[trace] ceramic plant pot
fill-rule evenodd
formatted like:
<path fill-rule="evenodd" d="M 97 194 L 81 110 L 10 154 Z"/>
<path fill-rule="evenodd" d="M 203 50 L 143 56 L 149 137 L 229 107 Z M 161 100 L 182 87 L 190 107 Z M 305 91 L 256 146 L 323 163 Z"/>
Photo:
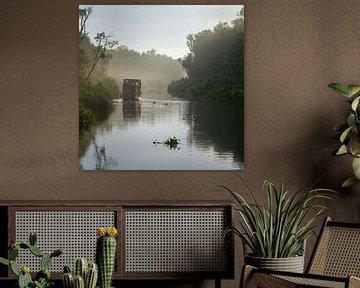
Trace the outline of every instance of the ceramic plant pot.
<path fill-rule="evenodd" d="M 266 269 L 278 271 L 282 271 L 302 273 L 304 272 L 304 256 L 298 256 L 286 258 L 269 258 L 257 257 L 249 255 L 246 255 L 245 259 L 245 263 L 252 266 L 264 269 Z"/>

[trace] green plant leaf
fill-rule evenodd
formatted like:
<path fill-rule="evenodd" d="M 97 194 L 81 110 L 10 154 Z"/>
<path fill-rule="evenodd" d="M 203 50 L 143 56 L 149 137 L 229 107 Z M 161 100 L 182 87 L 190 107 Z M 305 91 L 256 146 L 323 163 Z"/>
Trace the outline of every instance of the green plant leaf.
<path fill-rule="evenodd" d="M 338 150 L 336 153 L 336 155 L 343 155 L 348 153 L 348 149 L 347 149 L 346 145 L 342 145 Z"/>
<path fill-rule="evenodd" d="M 346 138 L 351 130 L 352 130 L 353 126 L 350 127 L 348 127 L 345 131 L 344 130 L 340 137 L 340 139 L 341 143 L 345 143 L 343 142 L 347 139 Z"/>
<path fill-rule="evenodd" d="M 256 257 L 289 257 L 301 254 L 304 241 L 314 233 L 313 230 L 316 227 L 312 224 L 318 217 L 324 213 L 325 207 L 317 204 L 317 201 L 324 199 L 331 199 L 330 194 L 334 191 L 326 189 L 320 189 L 306 188 L 293 193 L 285 190 L 282 183 L 280 190 L 269 181 L 265 181 L 264 185 L 267 195 L 267 202 L 264 207 L 255 201 L 248 202 L 238 193 L 224 187 L 223 188 L 235 197 L 237 204 L 233 204 L 233 208 L 240 214 L 242 221 L 239 222 L 240 228 L 233 227 L 226 230 L 230 233 L 229 229 L 243 240 L 244 245 L 248 246 Z M 246 193 L 252 193 L 250 189 L 246 186 Z"/>
<path fill-rule="evenodd" d="M 355 177 L 353 177 L 348 179 L 342 183 L 342 187 L 347 188 L 353 185 L 358 184 L 360 183 L 360 180 Z"/>
<path fill-rule="evenodd" d="M 352 162 L 352 166 L 354 173 L 356 177 L 356 178 L 360 180 L 360 158 L 354 157 Z"/>
<path fill-rule="evenodd" d="M 356 97 L 352 102 L 351 107 L 353 111 L 357 111 L 356 110 L 359 104 L 360 98 L 360 96 Z"/>
<path fill-rule="evenodd" d="M 351 97 L 351 93 L 348 90 L 347 86 L 343 84 L 339 83 L 331 83 L 327 85 L 329 86 L 328 87 L 332 89 L 336 92 L 341 95 L 349 98 Z"/>
<path fill-rule="evenodd" d="M 353 85 L 349 85 L 348 84 L 347 89 L 351 96 L 353 96 L 360 92 L 360 85 L 352 84 Z"/>
<path fill-rule="evenodd" d="M 0 263 L 5 265 L 9 265 L 9 260 L 5 258 L 1 257 L 0 258 Z"/>
<path fill-rule="evenodd" d="M 350 113 L 347 119 L 347 123 L 349 127 L 351 126 L 355 126 L 356 124 L 356 116 L 352 113 Z"/>
<path fill-rule="evenodd" d="M 356 157 L 360 157 L 360 140 L 358 136 L 357 135 L 353 135 L 352 137 L 351 135 L 348 145 L 348 151 L 349 149 L 352 155 L 352 156 Z"/>

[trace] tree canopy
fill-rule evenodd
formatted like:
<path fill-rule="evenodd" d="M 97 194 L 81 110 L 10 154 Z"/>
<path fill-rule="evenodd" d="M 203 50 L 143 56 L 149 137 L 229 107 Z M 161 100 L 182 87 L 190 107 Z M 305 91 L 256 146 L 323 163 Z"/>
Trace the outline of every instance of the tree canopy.
<path fill-rule="evenodd" d="M 227 103 L 243 102 L 244 76 L 243 68 L 244 64 L 244 21 L 243 10 L 238 13 L 238 17 L 229 24 L 220 22 L 211 30 L 204 30 L 196 34 L 191 34 L 187 36 L 187 45 L 190 52 L 181 59 L 180 62 L 188 75 L 177 81 L 173 81 L 168 88 L 169 93 L 178 97 L 191 100 Z"/>

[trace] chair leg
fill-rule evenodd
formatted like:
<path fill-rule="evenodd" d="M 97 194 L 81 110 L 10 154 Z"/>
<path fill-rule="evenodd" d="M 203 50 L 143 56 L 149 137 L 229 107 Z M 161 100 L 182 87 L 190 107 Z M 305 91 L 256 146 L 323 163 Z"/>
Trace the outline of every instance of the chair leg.
<path fill-rule="evenodd" d="M 254 269 L 255 268 L 249 265 L 244 265 L 244 268 L 243 266 L 241 276 L 239 288 L 245 288 L 249 285 Z"/>

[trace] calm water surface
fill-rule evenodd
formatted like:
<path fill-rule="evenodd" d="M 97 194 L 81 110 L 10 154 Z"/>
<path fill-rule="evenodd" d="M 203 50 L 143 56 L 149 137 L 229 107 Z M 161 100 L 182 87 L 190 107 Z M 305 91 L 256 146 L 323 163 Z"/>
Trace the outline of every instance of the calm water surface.
<path fill-rule="evenodd" d="M 115 102 L 115 110 L 107 120 L 97 125 L 92 131 L 81 136 L 79 149 L 80 157 L 79 164 L 81 169 L 88 170 L 228 170 L 243 169 L 243 115 L 242 108 L 237 106 L 221 107 L 205 103 L 182 101 L 144 99 L 140 101 L 123 102 L 119 101 Z M 162 143 L 170 137 L 177 137 L 180 143 L 174 150 Z"/>

